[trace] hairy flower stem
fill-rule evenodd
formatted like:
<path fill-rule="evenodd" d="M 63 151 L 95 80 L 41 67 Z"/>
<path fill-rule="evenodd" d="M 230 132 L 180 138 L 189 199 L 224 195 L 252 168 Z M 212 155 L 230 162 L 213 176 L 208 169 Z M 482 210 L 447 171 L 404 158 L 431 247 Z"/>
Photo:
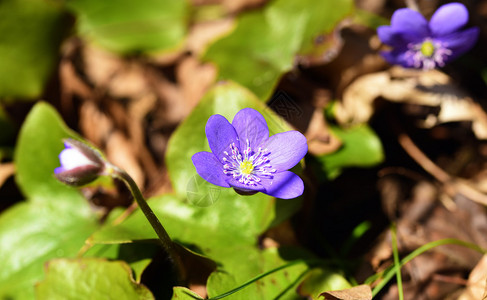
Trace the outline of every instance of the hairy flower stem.
<path fill-rule="evenodd" d="M 178 280 L 180 283 L 184 282 L 186 278 L 186 274 L 182 259 L 177 250 L 176 246 L 152 210 L 147 203 L 136 183 L 126 172 L 115 166 L 110 165 L 110 171 L 107 171 L 110 175 L 123 181 L 132 194 L 137 203 L 159 238 L 159 241 L 162 247 L 168 255 L 175 268 L 177 274 Z"/>

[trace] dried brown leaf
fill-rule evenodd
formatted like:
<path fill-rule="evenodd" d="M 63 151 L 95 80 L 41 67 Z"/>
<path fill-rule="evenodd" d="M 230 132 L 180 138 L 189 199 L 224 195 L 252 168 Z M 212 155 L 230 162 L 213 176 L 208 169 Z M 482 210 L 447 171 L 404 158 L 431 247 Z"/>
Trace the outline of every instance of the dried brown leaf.
<path fill-rule="evenodd" d="M 408 70 L 397 68 L 391 68 L 390 70 L 361 76 L 348 86 L 344 92 L 342 101 L 336 108 L 336 117 L 340 123 L 360 123 L 367 122 L 374 112 L 373 102 L 380 97 L 390 101 L 426 106 L 439 107 L 440 111 L 437 115 L 429 114 L 425 121 L 419 125 L 429 128 L 442 123 L 461 121 L 471 121 L 473 130 L 478 139 L 487 139 L 487 115 L 466 93 L 455 85 L 452 79 L 445 74 L 437 70 L 428 71 Z"/>
<path fill-rule="evenodd" d="M 486 287 L 487 273 L 487 255 L 484 255 L 482 258 L 474 268 L 469 275 L 467 287 L 460 296 L 457 300 L 475 300 L 479 299 L 479 297 L 485 293 L 487 286 Z M 485 294 L 482 299 L 486 298 Z"/>
<path fill-rule="evenodd" d="M 340 140 L 330 133 L 322 112 L 321 108 L 316 108 L 313 113 L 307 129 L 305 135 L 308 141 L 308 150 L 311 154 L 316 155 L 323 155 L 329 153 L 335 152 L 342 144 Z"/>
<path fill-rule="evenodd" d="M 15 173 L 15 165 L 12 163 L 4 163 L 0 164 L 0 188 L 5 182 L 5 181 Z"/>
<path fill-rule="evenodd" d="M 106 142 L 106 154 L 109 160 L 115 165 L 123 169 L 132 177 L 139 187 L 143 187 L 145 180 L 145 174 L 137 161 L 137 157 L 132 144 L 128 140 L 122 133 L 118 131 L 114 131 L 109 137 Z"/>

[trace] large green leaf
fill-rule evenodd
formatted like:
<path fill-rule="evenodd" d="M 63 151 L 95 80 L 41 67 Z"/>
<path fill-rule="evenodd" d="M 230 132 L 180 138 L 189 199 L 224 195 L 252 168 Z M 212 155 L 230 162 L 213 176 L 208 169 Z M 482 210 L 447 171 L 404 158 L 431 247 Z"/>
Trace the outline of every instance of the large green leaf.
<path fill-rule="evenodd" d="M 344 277 L 330 269 L 323 267 L 314 267 L 306 262 L 316 261 L 312 255 L 301 249 L 297 248 L 269 248 L 264 250 L 260 250 L 255 247 L 243 247 L 231 255 L 229 255 L 224 265 L 216 272 L 212 273 L 208 281 L 207 288 L 210 297 L 214 297 L 231 290 L 241 285 L 251 279 L 266 272 L 285 265 L 291 262 L 299 262 L 275 272 L 271 273 L 232 295 L 229 299 L 260 299 L 264 300 L 269 299 L 302 299 L 302 294 L 298 296 L 298 285 L 311 274 L 315 274 L 317 271 L 321 274 L 327 274 L 327 277 L 321 276 L 319 281 L 315 281 L 311 285 L 308 281 L 308 286 L 316 288 L 325 288 L 322 292 L 331 289 L 342 289 L 351 286 Z"/>
<path fill-rule="evenodd" d="M 281 257 L 277 248 L 270 248 L 263 251 L 253 247 L 242 247 L 227 258 L 227 262 L 219 271 L 212 273 L 208 281 L 207 288 L 209 296 L 214 297 L 231 290 L 239 286 L 258 275 L 287 263 L 287 261 Z M 257 300 L 276 299 L 298 299 L 295 289 L 302 276 L 307 272 L 308 268 L 305 263 L 299 263 L 277 272 L 273 273 L 246 287 L 242 290 L 232 295 L 229 299 L 253 299 Z"/>
<path fill-rule="evenodd" d="M 131 275 L 131 269 L 124 261 L 107 261 L 103 259 L 91 258 L 84 258 L 82 259 L 57 259 L 49 262 L 46 270 L 47 274 L 46 279 L 39 283 L 36 287 L 36 295 L 37 299 L 55 300 L 58 299 L 116 299 L 120 300 L 145 299 L 147 300 L 155 298 L 152 294 L 146 287 L 135 282 Z"/>
<path fill-rule="evenodd" d="M 244 201 L 236 201 L 223 198 L 210 207 L 199 207 L 185 202 L 173 195 L 165 195 L 160 197 L 151 198 L 148 203 L 165 228 L 173 239 L 187 245 L 194 245 L 211 258 L 218 260 L 217 249 L 232 247 L 240 245 L 251 245 L 256 243 L 256 237 L 265 230 L 270 220 L 269 216 L 273 216 L 273 201 L 265 201 L 257 195 L 245 197 Z M 90 242 L 95 243 L 128 243 L 138 240 L 157 239 L 156 234 L 141 211 L 137 210 L 123 222 L 117 225 L 107 225 L 99 231 L 94 234 Z"/>
<path fill-rule="evenodd" d="M 274 0 L 264 8 L 243 15 L 238 19 L 236 28 L 231 34 L 217 41 L 210 46 L 203 58 L 217 64 L 220 78 L 234 80 L 249 88 L 262 100 L 267 100 L 282 74 L 292 69 L 296 54 L 311 52 L 315 40 L 318 36 L 331 33 L 336 24 L 352 12 L 354 2 L 350 0 L 337 1 L 333 0 Z"/>
<path fill-rule="evenodd" d="M 43 90 L 45 84 L 54 68 L 59 52 L 59 47 L 69 23 L 60 3 L 56 1 L 34 0 L 2 0 L 0 6 L 0 98 L 12 97 L 27 98 L 34 98 L 39 96 Z"/>
<path fill-rule="evenodd" d="M 83 257 L 92 257 L 105 258 L 113 260 L 119 260 L 126 261 L 133 271 L 135 280 L 136 282 L 140 283 L 143 272 L 151 262 L 155 254 L 160 250 L 160 246 L 156 243 L 131 243 L 129 244 L 99 244 L 89 248 L 87 252 L 83 254 Z"/>
<path fill-rule="evenodd" d="M 335 152 L 318 157 L 318 159 L 328 179 L 332 179 L 341 174 L 342 169 L 348 167 L 370 167 L 381 163 L 384 159 L 384 154 L 381 141 L 374 131 L 368 126 L 368 125 L 365 124 L 346 129 L 334 126 L 330 128 L 333 134 L 335 134 L 342 142 L 342 147 Z"/>
<path fill-rule="evenodd" d="M 34 291 L 33 284 L 43 277 L 43 266 L 45 262 L 53 258 L 74 256 L 83 245 L 85 240 L 98 227 L 96 217 L 91 211 L 88 203 L 76 190 L 65 186 L 55 180 L 53 174 L 54 168 L 60 164 L 56 158 L 63 147 L 62 138 L 74 135 L 65 126 L 53 108 L 44 103 L 39 103 L 32 109 L 23 126 L 20 133 L 14 159 L 17 169 L 16 179 L 20 188 L 28 198 L 26 202 L 20 203 L 3 212 L 0 218 L 0 299 L 28 299 L 33 298 Z"/>
<path fill-rule="evenodd" d="M 170 51 L 181 47 L 187 30 L 188 14 L 188 3 L 184 0 L 147 0 L 143 1 L 123 0 L 109 0 L 105 1 L 93 0 L 68 0 L 68 5 L 73 11 L 77 17 L 77 26 L 79 33 L 87 39 L 111 51 L 125 54 L 129 53 L 140 52 Z"/>

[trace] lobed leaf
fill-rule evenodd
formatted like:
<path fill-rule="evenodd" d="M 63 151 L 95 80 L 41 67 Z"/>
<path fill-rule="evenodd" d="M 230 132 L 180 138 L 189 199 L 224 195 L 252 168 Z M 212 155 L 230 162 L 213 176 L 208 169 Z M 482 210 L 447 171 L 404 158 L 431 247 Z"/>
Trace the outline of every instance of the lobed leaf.
<path fill-rule="evenodd" d="M 267 100 L 282 74 L 292 69 L 295 62 L 295 55 L 309 53 L 313 51 L 315 41 L 319 36 L 330 34 L 338 23 L 352 12 L 354 2 L 350 0 L 335 1 L 331 0 L 305 0 L 301 1 L 287 0 L 274 0 L 263 8 L 240 16 L 235 29 L 232 33 L 212 44 L 202 58 L 214 62 L 219 70 L 219 78 L 233 80 L 252 90 L 261 100 Z M 325 46 L 321 51 L 327 51 Z"/>
<path fill-rule="evenodd" d="M 47 265 L 46 271 L 47 275 L 45 279 L 36 286 L 36 297 L 39 299 L 116 299 L 121 300 L 125 299 L 130 300 L 135 299 L 144 300 L 155 299 L 149 289 L 142 285 L 135 282 L 132 277 L 130 268 L 124 261 L 107 261 L 103 259 L 95 258 L 82 258 L 78 259 L 58 259 L 50 261 Z"/>
<path fill-rule="evenodd" d="M 74 136 L 72 132 L 66 128 L 61 119 L 54 109 L 45 103 L 38 103 L 30 112 L 20 132 L 14 158 L 17 169 L 16 179 L 20 188 L 28 198 L 25 202 L 13 206 L 0 215 L 0 274 L 0 299 L 31 299 L 34 295 L 33 284 L 43 277 L 43 264 L 52 258 L 75 256 L 91 233 L 98 228 L 96 215 L 91 211 L 88 202 L 81 196 L 77 190 L 66 186 L 56 181 L 53 175 L 53 170 L 60 163 L 55 160 L 63 147 L 62 138 Z"/>

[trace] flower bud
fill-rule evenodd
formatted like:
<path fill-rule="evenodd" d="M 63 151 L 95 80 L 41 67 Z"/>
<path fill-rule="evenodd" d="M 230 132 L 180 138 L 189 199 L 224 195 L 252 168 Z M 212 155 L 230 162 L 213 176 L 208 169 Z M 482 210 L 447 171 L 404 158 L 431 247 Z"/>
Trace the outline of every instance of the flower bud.
<path fill-rule="evenodd" d="M 65 150 L 64 148 L 59 155 L 59 158 L 61 166 L 56 168 L 54 172 L 57 179 L 66 184 L 74 186 L 81 186 L 89 183 L 93 181 L 102 174 L 105 168 L 105 161 L 97 150 L 79 141 L 72 139 L 64 139 Z"/>

